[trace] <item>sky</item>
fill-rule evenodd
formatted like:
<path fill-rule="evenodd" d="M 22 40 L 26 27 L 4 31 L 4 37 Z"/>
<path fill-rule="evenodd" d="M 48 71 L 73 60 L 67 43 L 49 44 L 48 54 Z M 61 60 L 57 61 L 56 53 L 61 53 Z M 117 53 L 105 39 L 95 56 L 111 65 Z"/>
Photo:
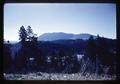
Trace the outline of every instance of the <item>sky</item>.
<path fill-rule="evenodd" d="M 33 32 L 37 34 L 38 37 L 44 33 L 61 32 L 78 34 L 83 33 L 87 33 L 95 35 L 99 34 L 100 36 L 104 36 L 104 37 L 116 39 L 116 4 L 98 3 L 33 3 L 8 3 L 4 5 L 4 39 L 7 40 L 14 41 L 18 41 L 19 39 L 18 31 L 22 25 L 23 25 L 26 29 L 29 24 L 33 30 Z"/>

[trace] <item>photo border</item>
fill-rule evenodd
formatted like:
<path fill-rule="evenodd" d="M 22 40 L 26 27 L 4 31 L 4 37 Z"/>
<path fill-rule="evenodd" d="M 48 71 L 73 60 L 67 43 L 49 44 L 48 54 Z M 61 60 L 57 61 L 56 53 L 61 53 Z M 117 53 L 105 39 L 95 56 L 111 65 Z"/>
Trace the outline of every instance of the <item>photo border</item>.
<path fill-rule="evenodd" d="M 3 28 L 4 24 L 4 17 L 3 19 L 4 13 L 4 4 L 9 3 L 115 3 L 116 5 L 116 11 L 117 9 L 116 13 L 117 11 L 116 15 L 117 13 L 116 18 L 116 27 L 117 25 L 116 29 L 117 43 L 116 49 L 117 48 L 117 70 L 116 72 L 117 76 L 116 80 L 106 80 L 108 81 L 104 80 L 106 81 L 102 80 L 98 81 L 99 80 L 90 80 L 92 81 L 84 80 L 78 80 L 80 81 L 74 80 L 67 80 L 63 81 L 59 80 L 60 81 L 55 80 L 51 81 L 52 80 L 19 80 L 21 81 L 17 80 L 4 80 L 3 75 L 3 62 L 2 58 L 3 60 L 3 55 L 0 55 L 0 69 L 1 69 L 0 71 L 1 75 L 0 73 L 1 78 L 0 79 L 5 81 L 2 81 L 6 84 L 11 84 L 9 83 L 14 84 L 14 83 L 17 84 L 15 83 L 21 84 L 21 83 L 25 84 L 23 83 L 27 84 L 25 83 L 30 84 L 54 84 L 67 83 L 69 84 L 74 83 L 72 84 L 76 83 L 91 84 L 105 84 L 110 83 L 112 84 L 118 82 L 119 78 L 120 80 L 120 75 L 119 71 L 120 71 L 119 67 L 120 63 L 119 64 L 120 60 L 120 57 L 118 55 L 120 55 L 119 51 L 120 52 L 119 46 L 120 47 L 118 44 L 119 44 L 118 41 L 119 39 L 120 41 L 120 30 L 119 32 L 120 28 L 119 30 L 120 24 L 119 25 L 120 20 L 120 16 L 119 18 L 120 12 L 119 14 L 120 10 L 120 5 L 118 3 L 120 2 L 116 0 L 3 0 L 5 1 L 1 1 L 2 6 L 0 12 L 2 13 L 2 17 L 0 23 L 1 21 L 2 25 L 0 29 L 0 40 L 1 44 L 2 44 L 0 49 L 2 49 L 0 53 L 3 54 L 3 38 L 4 26 Z M 109 34 L 109 31 L 108 32 Z"/>

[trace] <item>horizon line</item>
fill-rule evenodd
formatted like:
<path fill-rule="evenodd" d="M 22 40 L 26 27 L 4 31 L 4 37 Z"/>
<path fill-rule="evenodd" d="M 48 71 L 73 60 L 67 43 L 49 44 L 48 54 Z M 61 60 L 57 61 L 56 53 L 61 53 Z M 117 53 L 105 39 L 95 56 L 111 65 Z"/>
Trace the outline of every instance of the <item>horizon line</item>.
<path fill-rule="evenodd" d="M 105 35 L 95 34 L 97 35 L 88 33 L 85 32 L 83 33 L 73 33 L 61 32 L 46 32 L 49 33 L 59 33 L 72 34 L 76 34 L 74 35 L 81 34 L 89 34 L 95 36 L 100 35 L 98 36 L 110 39 L 116 39 L 118 38 L 114 38 L 110 37 L 112 38 L 108 37 L 104 36 Z M 7 38 L 7 40 L 4 38 L 3 37 L 3 41 L 14 41 L 19 42 L 21 40 L 8 40 Z M 36 37 L 39 37 L 44 34 L 47 34 L 45 33 L 42 34 Z"/>

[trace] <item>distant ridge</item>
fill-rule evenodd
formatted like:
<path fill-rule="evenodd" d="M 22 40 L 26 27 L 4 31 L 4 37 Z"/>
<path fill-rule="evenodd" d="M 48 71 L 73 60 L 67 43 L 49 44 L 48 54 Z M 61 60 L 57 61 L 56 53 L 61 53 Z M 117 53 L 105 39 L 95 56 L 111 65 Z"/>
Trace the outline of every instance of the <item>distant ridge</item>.
<path fill-rule="evenodd" d="M 18 41 L 9 41 L 10 44 L 14 44 L 18 43 Z M 4 43 L 8 43 L 8 41 L 4 41 Z"/>
<path fill-rule="evenodd" d="M 58 40 L 62 40 L 75 39 L 73 40 L 77 39 L 80 39 L 85 40 L 89 39 L 89 38 L 91 35 L 91 34 L 84 33 L 78 34 L 67 33 L 59 32 L 56 32 L 52 33 L 45 33 L 38 37 L 38 41 L 51 41 Z M 94 38 L 94 39 L 98 36 L 93 35 L 92 35 Z"/>

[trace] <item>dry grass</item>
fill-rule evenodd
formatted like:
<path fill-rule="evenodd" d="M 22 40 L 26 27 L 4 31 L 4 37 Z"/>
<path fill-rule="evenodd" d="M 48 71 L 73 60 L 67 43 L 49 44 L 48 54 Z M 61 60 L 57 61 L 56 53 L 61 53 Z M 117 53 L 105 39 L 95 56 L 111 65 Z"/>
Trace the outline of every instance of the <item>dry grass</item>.
<path fill-rule="evenodd" d="M 4 78 L 7 80 L 115 80 L 116 78 L 116 76 L 115 75 L 111 76 L 109 75 L 105 75 L 101 74 L 103 75 L 91 74 L 87 73 L 85 76 L 80 73 L 70 74 L 55 73 L 50 73 L 52 74 L 46 73 L 39 72 L 35 73 L 23 74 L 5 74 L 4 72 Z"/>

